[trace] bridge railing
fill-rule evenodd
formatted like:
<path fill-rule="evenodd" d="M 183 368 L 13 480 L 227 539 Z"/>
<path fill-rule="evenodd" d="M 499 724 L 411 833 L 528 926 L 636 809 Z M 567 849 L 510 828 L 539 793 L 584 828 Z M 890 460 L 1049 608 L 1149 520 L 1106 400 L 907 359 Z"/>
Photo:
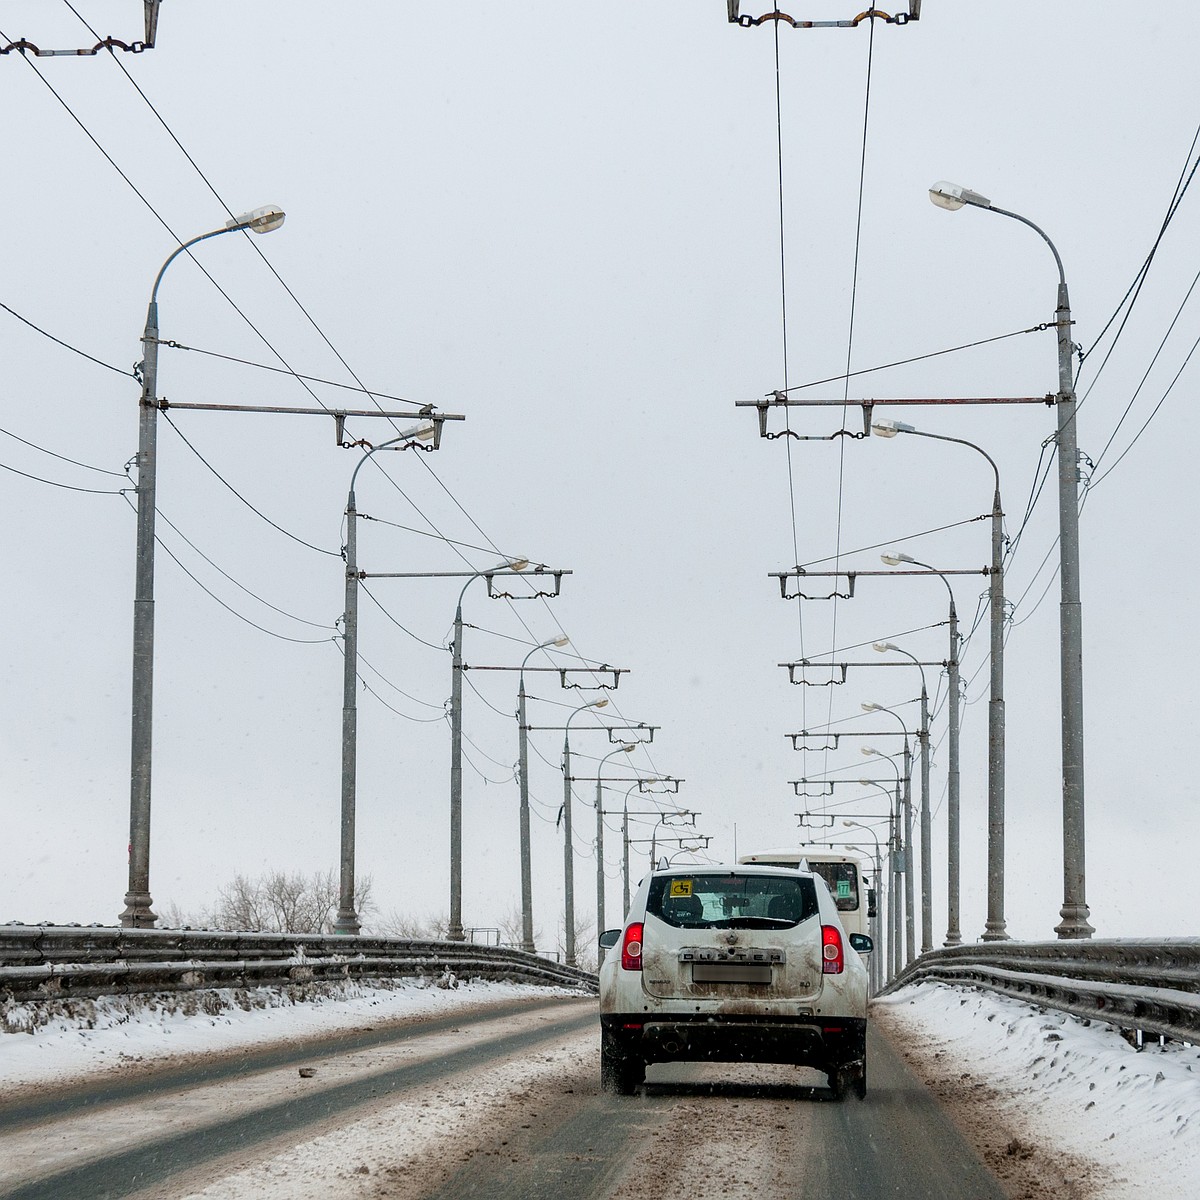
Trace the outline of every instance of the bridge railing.
<path fill-rule="evenodd" d="M 362 936 L 249 933 L 202 930 L 176 930 L 0 925 L 0 995 L 19 1001 L 97 997 L 104 995 L 225 988 L 250 988 L 275 985 L 414 977 L 436 980 L 447 975 L 598 990 L 594 974 L 515 949 L 461 942 Z"/>
<path fill-rule="evenodd" d="M 1085 1018 L 1104 1021 L 1120 1028 L 1195 1043 L 1200 1042 L 1200 938 L 1102 939 L 1043 942 L 1002 942 L 950 947 L 928 952 L 906 968 L 879 993 L 885 995 L 906 984 L 930 979 L 976 986 Z"/>

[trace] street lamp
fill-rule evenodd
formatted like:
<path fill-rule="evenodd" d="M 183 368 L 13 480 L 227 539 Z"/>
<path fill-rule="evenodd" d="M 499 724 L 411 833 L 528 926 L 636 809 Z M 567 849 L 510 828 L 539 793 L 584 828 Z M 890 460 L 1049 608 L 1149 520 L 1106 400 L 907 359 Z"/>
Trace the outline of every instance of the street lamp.
<path fill-rule="evenodd" d="M 564 832 L 564 948 L 566 965 L 576 966 L 574 915 L 574 898 L 571 779 L 569 731 L 572 719 L 585 710 L 605 707 L 608 703 L 608 698 L 600 698 L 575 708 L 567 717 L 564 726 L 563 772 L 564 782 L 564 795 L 562 817 Z"/>
<path fill-rule="evenodd" d="M 872 432 L 889 439 L 900 433 L 967 446 L 985 458 L 994 473 L 994 489 L 991 519 L 990 614 L 990 670 L 988 781 L 988 912 L 983 941 L 1008 939 L 1004 912 L 1005 762 L 1005 716 L 1003 684 L 1004 648 L 1003 519 L 998 466 L 988 453 L 973 442 L 918 430 L 910 425 L 888 419 L 872 424 Z"/>
<path fill-rule="evenodd" d="M 529 796 L 528 775 L 528 728 L 526 714 L 526 696 L 523 673 L 532 655 L 543 649 L 566 646 L 570 639 L 564 635 L 544 642 L 531 649 L 522 660 L 519 670 L 518 717 L 520 808 L 520 856 L 522 911 L 522 950 L 532 954 L 536 950 L 533 933 Z"/>
<path fill-rule="evenodd" d="M 883 940 L 880 936 L 880 931 L 883 927 L 879 913 L 879 905 L 877 901 L 875 915 L 872 920 L 872 935 L 875 942 L 875 950 L 871 958 L 870 968 L 872 992 L 878 992 L 881 985 L 881 973 L 880 960 L 884 953 Z M 873 827 L 862 822 L 850 819 L 842 819 L 843 826 L 860 828 L 871 834 L 875 848 L 875 879 L 877 891 L 882 898 L 882 871 L 880 843 Z"/>
<path fill-rule="evenodd" d="M 897 720 L 903 733 L 904 791 L 903 796 L 904 844 L 905 848 L 904 875 L 905 941 L 906 951 L 904 957 L 906 964 L 911 964 L 915 958 L 915 888 L 913 854 L 913 831 L 911 793 L 911 750 L 906 726 L 900 715 L 890 708 L 872 703 L 863 703 L 863 711 L 887 713 Z M 892 756 L 886 755 L 870 747 L 861 748 L 863 755 L 874 755 L 887 758 L 895 766 Z"/>
<path fill-rule="evenodd" d="M 524 571 L 529 559 L 516 558 L 473 572 L 467 579 L 460 591 L 455 611 L 452 651 L 452 687 L 450 717 L 451 734 L 450 807 L 450 895 L 447 940 L 461 941 L 465 939 L 462 923 L 462 685 L 463 668 L 462 647 L 462 603 L 467 587 L 478 578 L 500 570 Z"/>
<path fill-rule="evenodd" d="M 228 233 L 246 230 L 261 234 L 280 228 L 286 216 L 281 208 L 267 205 L 230 219 L 225 225 L 181 244 L 167 258 L 154 279 L 142 341 L 143 355 L 141 366 L 142 391 L 140 399 L 137 496 L 136 570 L 132 662 L 131 785 L 128 890 L 124 898 L 125 908 L 118 919 L 124 928 L 151 928 L 156 924 L 149 884 L 154 635 L 154 570 L 156 495 L 157 368 L 159 339 L 157 293 L 166 270 L 178 256 L 200 242 Z"/>
<path fill-rule="evenodd" d="M 947 867 L 948 877 L 947 905 L 948 909 L 946 946 L 961 944 L 960 915 L 960 786 L 959 753 L 960 723 L 959 644 L 958 621 L 953 590 L 943 572 L 906 554 L 895 552 L 882 555 L 881 560 L 885 565 L 894 566 L 907 563 L 922 567 L 938 575 L 947 588 L 949 600 L 950 651 L 948 665 L 949 708 L 948 761 L 948 798 L 947 813 L 948 845 Z M 926 832 L 922 826 L 922 837 L 924 842 Z"/>
<path fill-rule="evenodd" d="M 908 657 L 920 671 L 922 684 L 920 699 L 920 725 L 918 734 L 921 754 L 921 801 L 920 824 L 921 858 L 921 925 L 922 929 L 921 954 L 933 949 L 932 914 L 932 837 L 930 783 L 930 740 L 928 694 L 924 669 L 919 659 L 908 651 L 890 642 L 873 643 L 873 649 L 878 653 L 896 652 Z"/>
<path fill-rule="evenodd" d="M 1085 827 L 1082 638 L 1079 549 L 1077 410 L 1072 367 L 1071 312 L 1063 262 L 1053 242 L 1039 226 L 1019 214 L 996 207 L 986 197 L 961 186 L 940 180 L 929 189 L 930 198 L 936 206 L 953 211 L 968 205 L 1009 217 L 1032 229 L 1046 242 L 1054 257 L 1059 277 L 1056 311 L 1058 383 L 1057 420 L 1060 561 L 1061 718 L 1063 801 L 1063 841 L 1064 893 L 1060 924 L 1054 928 L 1060 939 L 1087 938 L 1092 935 L 1085 886 Z"/>
<path fill-rule="evenodd" d="M 596 848 L 597 870 L 596 876 L 597 922 L 596 929 L 597 935 L 605 929 L 605 885 L 603 839 L 602 777 L 604 763 L 622 753 L 629 754 L 637 748 L 637 743 L 627 743 L 619 746 L 601 759 L 597 771 L 595 802 L 596 818 Z"/>
<path fill-rule="evenodd" d="M 362 456 L 352 472 L 346 507 L 345 584 L 345 604 L 343 618 L 343 692 L 339 883 L 339 904 L 334 926 L 334 933 L 356 935 L 361 927 L 355 906 L 357 711 L 357 679 L 358 591 L 360 584 L 356 545 L 357 517 L 355 487 L 358 472 L 375 453 L 398 446 L 401 451 L 436 436 L 436 423 L 425 421 L 370 449 Z"/>

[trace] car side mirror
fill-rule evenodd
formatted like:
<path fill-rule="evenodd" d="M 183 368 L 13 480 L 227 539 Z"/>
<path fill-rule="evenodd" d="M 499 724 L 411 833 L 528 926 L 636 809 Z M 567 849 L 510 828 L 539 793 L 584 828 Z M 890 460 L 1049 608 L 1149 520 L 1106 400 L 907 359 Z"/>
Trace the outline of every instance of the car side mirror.
<path fill-rule="evenodd" d="M 616 945 L 620 939 L 622 931 L 619 929 L 610 929 L 602 932 L 598 939 L 600 949 L 606 951 Z"/>
<path fill-rule="evenodd" d="M 860 933 L 850 933 L 849 938 L 850 946 L 857 952 L 861 954 L 870 953 L 873 949 L 873 940 L 869 935 Z"/>

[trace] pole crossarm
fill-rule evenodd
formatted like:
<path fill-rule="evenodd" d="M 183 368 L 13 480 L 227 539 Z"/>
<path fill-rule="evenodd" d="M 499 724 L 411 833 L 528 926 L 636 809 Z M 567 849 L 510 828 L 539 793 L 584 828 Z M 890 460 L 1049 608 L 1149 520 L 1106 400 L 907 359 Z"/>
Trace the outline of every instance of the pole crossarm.
<path fill-rule="evenodd" d="M 359 410 L 285 406 L 264 406 L 194 402 L 173 402 L 165 397 L 157 398 L 156 405 L 161 411 L 176 410 L 235 412 L 256 414 L 311 415 L 331 417 L 335 420 L 335 440 L 341 448 L 374 448 L 366 439 L 345 440 L 344 423 L 347 417 L 362 418 L 383 418 L 397 420 L 428 420 L 434 424 L 434 435 L 430 447 L 421 449 L 435 450 L 440 447 L 443 421 L 465 421 L 465 415 L 433 412 L 428 407 L 407 411 Z"/>
<path fill-rule="evenodd" d="M 143 0 L 144 10 L 144 38 L 127 43 L 109 35 L 90 48 L 68 49 L 42 49 L 26 39 L 22 38 L 6 45 L 0 45 L 0 55 L 16 52 L 42 57 L 72 56 L 87 57 L 95 56 L 102 50 L 118 50 L 136 54 L 155 48 L 157 25 L 161 0 Z"/>
<path fill-rule="evenodd" d="M 869 576 L 888 577 L 940 575 L 978 575 L 987 576 L 991 574 L 991 566 L 975 569 L 953 569 L 941 571 L 925 570 L 881 570 L 809 571 L 799 565 L 787 571 L 769 572 L 768 577 L 779 580 L 781 596 L 784 600 L 825 600 L 854 598 L 856 578 Z M 826 595 L 808 595 L 799 591 L 789 594 L 787 590 L 787 580 L 804 578 L 846 578 L 848 582 L 847 591 L 841 592 L 836 590 Z"/>
<path fill-rule="evenodd" d="M 860 786 L 865 783 L 874 783 L 882 786 L 887 785 L 889 789 L 896 783 L 896 779 L 886 780 L 879 780 L 847 779 L 841 780 L 800 778 L 802 779 L 787 781 L 793 788 L 796 795 L 803 798 L 819 798 L 823 796 L 834 794 L 834 789 L 838 786 Z M 813 793 L 801 790 L 801 787 L 819 784 L 829 790 Z M 899 775 L 899 781 L 903 783 L 908 780 L 908 775 Z"/>
<path fill-rule="evenodd" d="M 687 780 L 674 777 L 658 777 L 638 781 L 639 794 L 677 794 L 679 790 L 679 785 Z M 646 787 L 651 784 L 669 785 L 661 787 Z"/>
<path fill-rule="evenodd" d="M 623 783 L 636 784 L 643 795 L 642 784 L 674 783 L 676 787 L 669 789 L 669 793 L 674 795 L 678 790 L 678 785 L 686 780 L 672 777 L 648 777 L 608 776 L 597 777 L 579 776 L 569 776 L 571 782 L 584 782 Z"/>
<path fill-rule="evenodd" d="M 1060 399 L 1056 394 L 1028 397 L 887 397 L 854 399 L 850 400 L 841 398 L 793 397 L 782 391 L 777 391 L 756 400 L 736 401 L 735 407 L 755 408 L 758 412 L 760 437 L 770 440 L 788 436 L 796 440 L 830 440 L 841 435 L 860 439 L 870 436 L 873 409 L 876 405 L 937 406 L 1040 404 L 1053 407 Z M 768 429 L 768 413 L 770 409 L 800 407 L 845 409 L 853 406 L 862 408 L 864 421 L 862 434 L 843 429 L 821 438 L 801 435 L 789 429 L 772 432 Z"/>
<path fill-rule="evenodd" d="M 481 577 L 486 580 L 488 597 L 492 599 L 525 600 L 559 597 L 562 577 L 574 573 L 569 570 L 553 569 L 539 563 L 519 571 L 512 569 L 500 569 L 483 572 L 459 571 L 431 572 L 359 572 L 359 578 L 421 579 L 428 578 L 461 578 L 472 579 Z M 554 588 L 552 592 L 539 589 L 520 595 L 494 589 L 493 579 L 497 577 L 518 577 L 524 579 L 532 577 L 543 577 L 548 575 L 554 578 Z M 522 670 L 518 667 L 476 667 L 471 669 Z M 525 671 L 546 670 L 566 670 L 571 669 L 525 667 Z M 604 667 L 599 670 L 611 670 Z"/>
<path fill-rule="evenodd" d="M 752 28 L 768 22 L 781 22 L 797 29 L 830 28 L 855 28 L 865 20 L 877 18 L 885 23 L 903 26 L 920 19 L 921 0 L 910 0 L 907 9 L 891 14 L 872 7 L 850 18 L 842 19 L 808 20 L 794 18 L 776 8 L 758 17 L 740 13 L 740 0 L 727 0 L 728 22 L 744 28 Z"/>
<path fill-rule="evenodd" d="M 602 809 L 603 815 L 615 815 L 626 816 L 632 819 L 641 817 L 648 818 L 653 817 L 658 822 L 666 823 L 666 818 L 679 817 L 685 817 L 689 819 L 686 823 L 694 825 L 696 816 L 701 815 L 700 811 L 684 810 L 677 810 L 664 813 L 659 810 L 627 810 L 623 807 L 619 809 Z"/>
<path fill-rule="evenodd" d="M 639 723 L 635 725 L 611 725 L 594 727 L 608 731 L 610 744 L 618 744 L 622 742 L 631 742 L 635 744 L 649 744 L 653 742 L 653 734 L 662 727 Z M 565 726 L 542 726 L 524 725 L 520 727 L 527 731 L 535 730 L 542 731 L 565 731 Z M 504 667 L 468 667 L 464 669 L 487 670 L 500 670 L 515 669 Z M 649 737 L 615 737 L 614 734 L 638 734 L 647 732 Z M 556 671 L 558 668 L 539 668 L 546 671 Z M 526 668 L 526 670 L 534 670 L 538 668 Z"/>
<path fill-rule="evenodd" d="M 855 813 L 854 816 L 866 820 L 877 820 L 882 821 L 891 819 L 894 814 L 888 813 L 883 814 L 871 813 Z M 819 817 L 823 819 L 833 814 L 816 814 L 805 811 L 792 814 L 798 819 Z M 841 819 L 842 814 L 838 814 L 835 819 Z"/>
<path fill-rule="evenodd" d="M 922 734 L 920 730 L 906 731 L 891 729 L 887 730 L 842 731 L 834 734 L 812 733 L 805 731 L 783 735 L 792 741 L 793 749 L 802 752 L 814 752 L 836 750 L 840 739 L 844 737 L 854 737 L 867 738 L 895 736 L 911 736 L 918 739 Z M 833 738 L 833 745 L 811 746 L 803 746 L 798 743 L 802 738 Z"/>
<path fill-rule="evenodd" d="M 610 741 L 612 743 L 611 730 L 620 730 L 621 726 L 610 726 L 599 725 L 595 726 L 572 726 L 570 730 L 577 733 L 584 732 L 610 732 Z M 527 731 L 566 731 L 566 726 L 541 726 L 529 724 L 521 727 Z M 653 776 L 651 780 L 659 778 Z"/>
<path fill-rule="evenodd" d="M 787 683 L 802 684 L 807 688 L 828 688 L 846 683 L 846 673 L 853 667 L 903 667 L 912 666 L 911 662 L 889 662 L 885 660 L 876 662 L 815 662 L 810 659 L 798 659 L 793 662 L 776 662 L 776 666 L 787 667 Z M 829 679 L 804 679 L 804 670 L 829 671 Z M 949 667 L 949 662 L 941 659 L 934 662 L 923 662 L 922 666 L 935 667 Z M 801 677 L 795 677 L 798 670 Z"/>
<path fill-rule="evenodd" d="M 689 837 L 671 838 L 672 837 L 632 838 L 628 839 L 630 844 L 642 844 L 661 845 L 665 843 L 678 845 L 682 847 L 694 842 L 701 841 L 705 844 L 694 849 L 707 849 L 712 835 L 703 835 L 695 834 Z"/>
<path fill-rule="evenodd" d="M 793 814 L 802 826 L 817 828 L 824 827 L 833 827 L 837 821 L 844 818 L 844 813 L 813 813 L 805 811 Z M 891 814 L 856 813 L 853 815 L 867 819 L 890 819 Z"/>

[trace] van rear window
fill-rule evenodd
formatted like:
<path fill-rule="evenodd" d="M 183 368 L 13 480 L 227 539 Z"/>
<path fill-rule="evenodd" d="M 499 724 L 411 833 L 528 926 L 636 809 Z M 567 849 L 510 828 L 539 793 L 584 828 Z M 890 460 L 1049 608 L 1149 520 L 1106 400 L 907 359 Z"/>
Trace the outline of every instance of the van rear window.
<path fill-rule="evenodd" d="M 849 862 L 821 861 L 808 860 L 810 869 L 821 876 L 829 888 L 838 910 L 843 912 L 850 911 L 857 911 L 859 907 L 859 875 L 856 866 Z"/>
<path fill-rule="evenodd" d="M 651 882 L 647 902 L 647 912 L 673 926 L 683 928 L 775 928 L 790 927 L 817 915 L 819 911 L 815 885 L 811 879 L 791 873 L 771 875 L 697 872 L 655 877 Z"/>

